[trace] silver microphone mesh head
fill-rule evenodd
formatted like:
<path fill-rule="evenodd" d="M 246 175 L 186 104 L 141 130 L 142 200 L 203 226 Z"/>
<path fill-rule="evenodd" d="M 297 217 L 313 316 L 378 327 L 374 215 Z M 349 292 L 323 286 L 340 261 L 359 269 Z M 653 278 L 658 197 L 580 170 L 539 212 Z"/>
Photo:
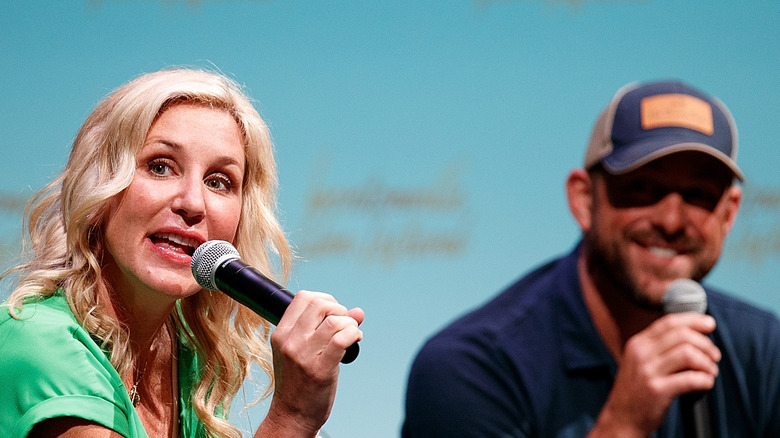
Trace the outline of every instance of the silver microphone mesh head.
<path fill-rule="evenodd" d="M 235 259 L 240 259 L 239 251 L 229 242 L 220 240 L 211 240 L 200 245 L 195 251 L 192 257 L 191 264 L 191 271 L 196 281 L 202 288 L 210 290 L 218 290 L 214 276 L 216 270 L 218 266 L 227 261 Z"/>
<path fill-rule="evenodd" d="M 673 281 L 665 292 L 662 301 L 663 309 L 665 314 L 674 313 L 692 312 L 704 314 L 707 308 L 707 299 L 706 294 L 702 286 L 697 282 L 693 280 L 684 278 Z"/>

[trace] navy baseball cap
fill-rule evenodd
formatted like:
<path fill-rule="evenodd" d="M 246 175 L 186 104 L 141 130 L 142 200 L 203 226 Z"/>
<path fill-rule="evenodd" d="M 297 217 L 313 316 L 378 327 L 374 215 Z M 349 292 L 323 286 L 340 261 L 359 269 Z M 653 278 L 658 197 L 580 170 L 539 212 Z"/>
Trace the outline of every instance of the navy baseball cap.
<path fill-rule="evenodd" d="M 713 156 L 728 166 L 741 182 L 745 176 L 736 163 L 737 151 L 737 131 L 735 123 L 729 111 L 721 101 L 679 81 L 662 81 L 658 82 L 628 84 L 619 90 L 596 121 L 586 153 L 584 166 L 588 169 L 600 163 L 610 173 L 621 174 L 635 169 L 655 159 L 681 151 L 699 151 Z"/>

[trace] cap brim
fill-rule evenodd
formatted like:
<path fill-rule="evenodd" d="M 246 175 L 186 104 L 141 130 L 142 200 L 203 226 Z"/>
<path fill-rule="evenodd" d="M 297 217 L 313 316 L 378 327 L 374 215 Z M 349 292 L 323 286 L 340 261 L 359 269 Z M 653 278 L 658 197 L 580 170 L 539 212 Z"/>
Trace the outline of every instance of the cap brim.
<path fill-rule="evenodd" d="M 631 146 L 612 151 L 608 156 L 604 157 L 601 161 L 606 170 L 614 174 L 621 174 L 629 172 L 656 159 L 676 153 L 686 151 L 695 151 L 704 153 L 717 159 L 727 166 L 740 181 L 744 181 L 744 175 L 734 160 L 711 146 L 695 142 L 675 143 L 664 145 L 658 144 L 657 140 L 640 143 L 636 143 Z"/>

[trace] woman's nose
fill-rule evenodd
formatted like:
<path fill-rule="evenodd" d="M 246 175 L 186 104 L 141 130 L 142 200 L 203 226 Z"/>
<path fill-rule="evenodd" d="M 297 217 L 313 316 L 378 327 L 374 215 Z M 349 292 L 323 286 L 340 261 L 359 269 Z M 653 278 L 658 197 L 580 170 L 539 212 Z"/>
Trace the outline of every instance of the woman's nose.
<path fill-rule="evenodd" d="M 185 178 L 182 179 L 172 204 L 172 210 L 183 217 L 188 221 L 196 221 L 202 218 L 205 214 L 206 206 L 204 190 L 208 189 L 199 178 Z"/>

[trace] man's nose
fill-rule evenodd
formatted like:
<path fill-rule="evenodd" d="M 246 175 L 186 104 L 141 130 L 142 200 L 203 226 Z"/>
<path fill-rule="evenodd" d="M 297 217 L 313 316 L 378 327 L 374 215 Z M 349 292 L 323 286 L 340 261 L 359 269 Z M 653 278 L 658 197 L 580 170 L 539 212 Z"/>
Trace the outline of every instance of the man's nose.
<path fill-rule="evenodd" d="M 683 197 L 678 192 L 670 192 L 654 205 L 654 215 L 653 219 L 659 227 L 665 231 L 669 235 L 675 234 L 684 228 L 687 220 L 687 205 Z"/>

